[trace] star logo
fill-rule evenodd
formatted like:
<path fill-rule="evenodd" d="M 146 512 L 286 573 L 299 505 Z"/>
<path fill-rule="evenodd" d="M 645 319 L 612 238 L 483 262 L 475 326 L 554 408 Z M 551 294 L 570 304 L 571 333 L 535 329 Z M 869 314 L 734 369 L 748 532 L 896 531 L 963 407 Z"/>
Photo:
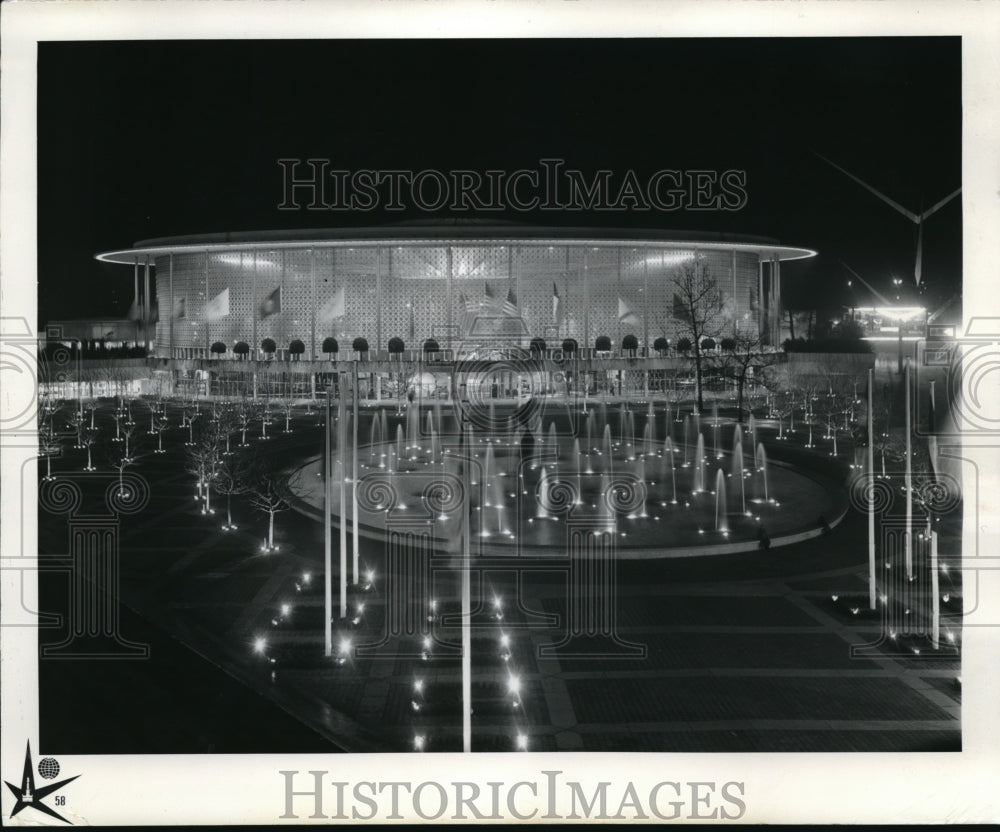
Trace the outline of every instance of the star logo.
<path fill-rule="evenodd" d="M 46 797 L 77 778 L 79 775 L 36 789 L 35 785 L 29 740 L 27 746 L 23 774 L 21 780 L 23 786 L 19 788 L 8 781 L 4 781 L 16 799 L 16 803 L 9 817 L 13 817 L 26 808 L 33 808 L 66 823 L 71 823 L 41 801 Z"/>

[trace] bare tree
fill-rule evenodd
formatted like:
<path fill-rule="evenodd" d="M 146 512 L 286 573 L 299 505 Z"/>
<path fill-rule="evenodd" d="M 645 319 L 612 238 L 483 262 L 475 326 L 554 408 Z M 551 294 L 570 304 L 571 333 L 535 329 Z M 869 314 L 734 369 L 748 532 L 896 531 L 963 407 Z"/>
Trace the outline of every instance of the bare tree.
<path fill-rule="evenodd" d="M 42 402 L 38 410 L 39 432 L 39 450 L 46 460 L 46 473 L 45 480 L 53 479 L 51 471 L 51 458 L 59 453 L 61 447 L 58 440 L 58 431 L 56 427 L 56 417 L 57 411 L 51 405 L 55 402 L 50 401 L 50 397 L 46 397 Z"/>
<path fill-rule="evenodd" d="M 251 502 L 256 509 L 268 516 L 268 534 L 262 550 L 270 552 L 279 549 L 274 544 L 274 519 L 276 514 L 286 510 L 290 507 L 288 501 L 289 493 L 286 479 L 279 475 L 262 467 L 258 467 L 251 478 L 252 484 L 250 488 Z"/>
<path fill-rule="evenodd" d="M 763 372 L 777 360 L 777 354 L 762 351 L 763 340 L 761 335 L 754 329 L 738 327 L 734 336 L 724 339 L 724 345 L 733 349 L 723 349 L 722 358 L 723 367 L 729 370 L 735 383 L 737 395 L 737 422 L 743 422 L 744 397 L 747 381 L 752 377 L 759 381 L 763 379 Z"/>
<path fill-rule="evenodd" d="M 87 427 L 83 430 L 81 442 L 87 451 L 87 463 L 84 469 L 86 471 L 95 471 L 97 467 L 93 465 L 92 458 L 92 452 L 93 446 L 98 442 L 98 431 L 94 428 Z"/>
<path fill-rule="evenodd" d="M 251 477 L 253 472 L 247 457 L 242 452 L 222 457 L 216 470 L 215 485 L 216 491 L 226 497 L 226 506 L 227 514 L 226 523 L 221 527 L 226 531 L 238 529 L 232 518 L 232 496 L 247 493 L 251 485 Z"/>
<path fill-rule="evenodd" d="M 673 315 L 682 325 L 682 329 L 692 342 L 695 367 L 696 403 L 699 411 L 703 410 L 703 357 L 701 343 L 704 337 L 715 336 L 721 324 L 724 302 L 723 294 L 716 280 L 706 265 L 697 258 L 692 262 L 684 263 L 674 277 Z"/>
<path fill-rule="evenodd" d="M 118 472 L 118 497 L 126 496 L 123 475 L 125 470 L 130 466 L 135 463 L 137 456 L 135 455 L 130 456 L 126 451 L 124 444 L 111 444 L 108 449 L 108 460 L 110 467 Z"/>
<path fill-rule="evenodd" d="M 281 400 L 280 407 L 285 420 L 285 426 L 284 433 L 291 433 L 290 423 L 291 417 L 294 411 L 294 400 L 289 396 Z"/>
<path fill-rule="evenodd" d="M 211 429 L 211 425 L 207 425 L 199 433 L 196 441 L 188 442 L 187 459 L 187 470 L 196 477 L 196 483 L 198 491 L 197 499 L 204 499 L 202 514 L 211 514 L 211 482 L 215 475 L 220 455 L 220 438 L 218 433 Z M 191 424 L 193 432 L 193 420 Z"/>

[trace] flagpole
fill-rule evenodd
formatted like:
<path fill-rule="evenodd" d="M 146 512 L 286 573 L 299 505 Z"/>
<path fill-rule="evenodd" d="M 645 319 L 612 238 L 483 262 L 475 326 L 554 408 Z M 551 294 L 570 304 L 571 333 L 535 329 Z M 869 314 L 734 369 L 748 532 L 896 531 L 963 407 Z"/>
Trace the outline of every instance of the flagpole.
<path fill-rule="evenodd" d="M 868 409 L 867 420 L 868 446 L 867 450 L 868 474 L 870 481 L 868 485 L 868 549 L 869 571 L 869 597 L 870 609 L 874 610 L 876 606 L 876 556 L 875 533 L 875 499 L 873 429 L 873 376 L 874 370 L 870 368 L 868 372 Z"/>
<path fill-rule="evenodd" d="M 325 617 L 325 655 L 329 657 L 332 653 L 332 531 L 331 523 L 332 505 L 332 468 L 331 449 L 332 381 L 327 385 L 325 408 L 325 450 L 323 470 L 324 478 L 324 567 Z"/>
<path fill-rule="evenodd" d="M 357 359 L 352 362 L 352 372 L 353 428 L 352 457 L 352 474 L 351 478 L 353 531 L 353 576 L 355 585 L 360 584 L 359 571 L 359 530 L 358 507 L 358 434 L 359 412 L 359 397 Z"/>
<path fill-rule="evenodd" d="M 913 580 L 912 543 L 912 496 L 911 492 L 912 482 L 911 418 L 910 387 L 910 367 L 908 361 L 904 368 L 905 421 L 906 425 L 905 450 L 906 454 L 905 477 L 906 503 L 905 555 L 907 575 L 908 579 Z"/>
<path fill-rule="evenodd" d="M 344 373 L 337 373 L 338 384 L 338 439 L 337 452 L 340 465 L 340 532 L 339 536 L 340 546 L 340 617 L 344 619 L 347 615 L 347 539 L 346 535 L 347 513 L 345 480 L 346 446 L 346 426 L 347 416 L 344 385 Z"/>
<path fill-rule="evenodd" d="M 210 337 L 209 328 L 208 305 L 210 301 L 209 278 L 209 252 L 206 248 L 205 255 L 205 304 L 204 308 L 205 330 L 205 338 L 206 358 L 210 358 Z"/>

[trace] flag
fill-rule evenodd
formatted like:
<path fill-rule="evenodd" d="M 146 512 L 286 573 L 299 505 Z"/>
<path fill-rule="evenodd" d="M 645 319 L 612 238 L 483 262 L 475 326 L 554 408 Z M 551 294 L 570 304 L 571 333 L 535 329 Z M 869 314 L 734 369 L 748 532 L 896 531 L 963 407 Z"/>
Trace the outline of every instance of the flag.
<path fill-rule="evenodd" d="M 332 320 L 346 316 L 346 306 L 345 289 L 341 287 L 335 291 L 333 296 L 320 309 L 318 315 L 318 319 L 323 320 Z"/>
<path fill-rule="evenodd" d="M 176 299 L 174 303 L 173 316 L 176 319 L 184 319 L 186 316 L 186 297 L 181 297 Z"/>
<path fill-rule="evenodd" d="M 218 320 L 229 315 L 229 289 L 228 287 L 209 301 L 205 309 L 205 316 L 206 320 L 211 321 Z"/>
<path fill-rule="evenodd" d="M 506 315 L 512 317 L 516 317 L 520 315 L 517 305 L 517 299 L 512 286 L 508 288 L 508 292 L 502 307 L 502 312 Z"/>
<path fill-rule="evenodd" d="M 458 323 L 460 330 L 463 334 L 468 332 L 475 317 L 476 313 L 475 304 L 469 300 L 463 292 L 459 291 L 458 295 L 459 307 L 459 319 Z"/>
<path fill-rule="evenodd" d="M 640 321 L 639 317 L 634 313 L 620 296 L 618 299 L 618 311 L 619 323 L 627 325 L 638 325 Z"/>
<path fill-rule="evenodd" d="M 672 302 L 673 308 L 673 317 L 678 320 L 683 321 L 687 321 L 687 308 L 681 297 L 676 293 L 674 293 Z"/>
<path fill-rule="evenodd" d="M 557 288 L 557 284 L 553 281 L 552 310 L 552 318 L 554 324 L 558 324 L 560 319 L 561 309 L 561 299 Z"/>
<path fill-rule="evenodd" d="M 280 286 L 272 292 L 262 304 L 260 309 L 261 317 L 264 318 L 281 312 L 281 288 Z"/>

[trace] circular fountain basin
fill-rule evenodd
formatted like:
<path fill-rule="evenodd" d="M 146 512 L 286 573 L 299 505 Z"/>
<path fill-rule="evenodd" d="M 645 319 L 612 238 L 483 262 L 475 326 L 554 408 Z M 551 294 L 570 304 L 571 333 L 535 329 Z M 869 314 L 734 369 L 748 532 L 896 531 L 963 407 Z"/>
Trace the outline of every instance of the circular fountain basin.
<path fill-rule="evenodd" d="M 845 516 L 849 502 L 844 488 L 811 472 L 744 452 L 742 484 L 734 453 L 703 452 L 701 470 L 698 464 L 698 446 L 673 443 L 673 466 L 664 442 L 654 450 L 640 443 L 613 443 L 609 467 L 607 446 L 597 443 L 577 455 L 571 439 L 551 444 L 543 440 L 527 455 L 515 440 L 498 437 L 472 437 L 470 465 L 459 465 L 464 449 L 420 442 L 406 448 L 392 441 L 359 447 L 358 508 L 359 535 L 383 541 L 393 528 L 430 528 L 438 551 L 458 554 L 464 525 L 462 502 L 456 495 L 468 489 L 467 513 L 473 555 L 563 557 L 569 549 L 569 535 L 589 534 L 614 538 L 616 556 L 629 559 L 691 557 L 759 550 L 759 529 L 764 528 L 774 548 L 823 534 L 823 522 L 832 528 Z M 289 481 L 295 509 L 322 521 L 324 498 L 321 457 L 313 457 L 290 472 Z M 341 501 L 339 463 L 334 459 L 333 523 L 339 524 Z M 443 505 L 434 495 L 435 483 L 445 483 L 453 504 Z M 353 524 L 353 490 L 351 482 L 345 487 L 349 529 Z"/>

